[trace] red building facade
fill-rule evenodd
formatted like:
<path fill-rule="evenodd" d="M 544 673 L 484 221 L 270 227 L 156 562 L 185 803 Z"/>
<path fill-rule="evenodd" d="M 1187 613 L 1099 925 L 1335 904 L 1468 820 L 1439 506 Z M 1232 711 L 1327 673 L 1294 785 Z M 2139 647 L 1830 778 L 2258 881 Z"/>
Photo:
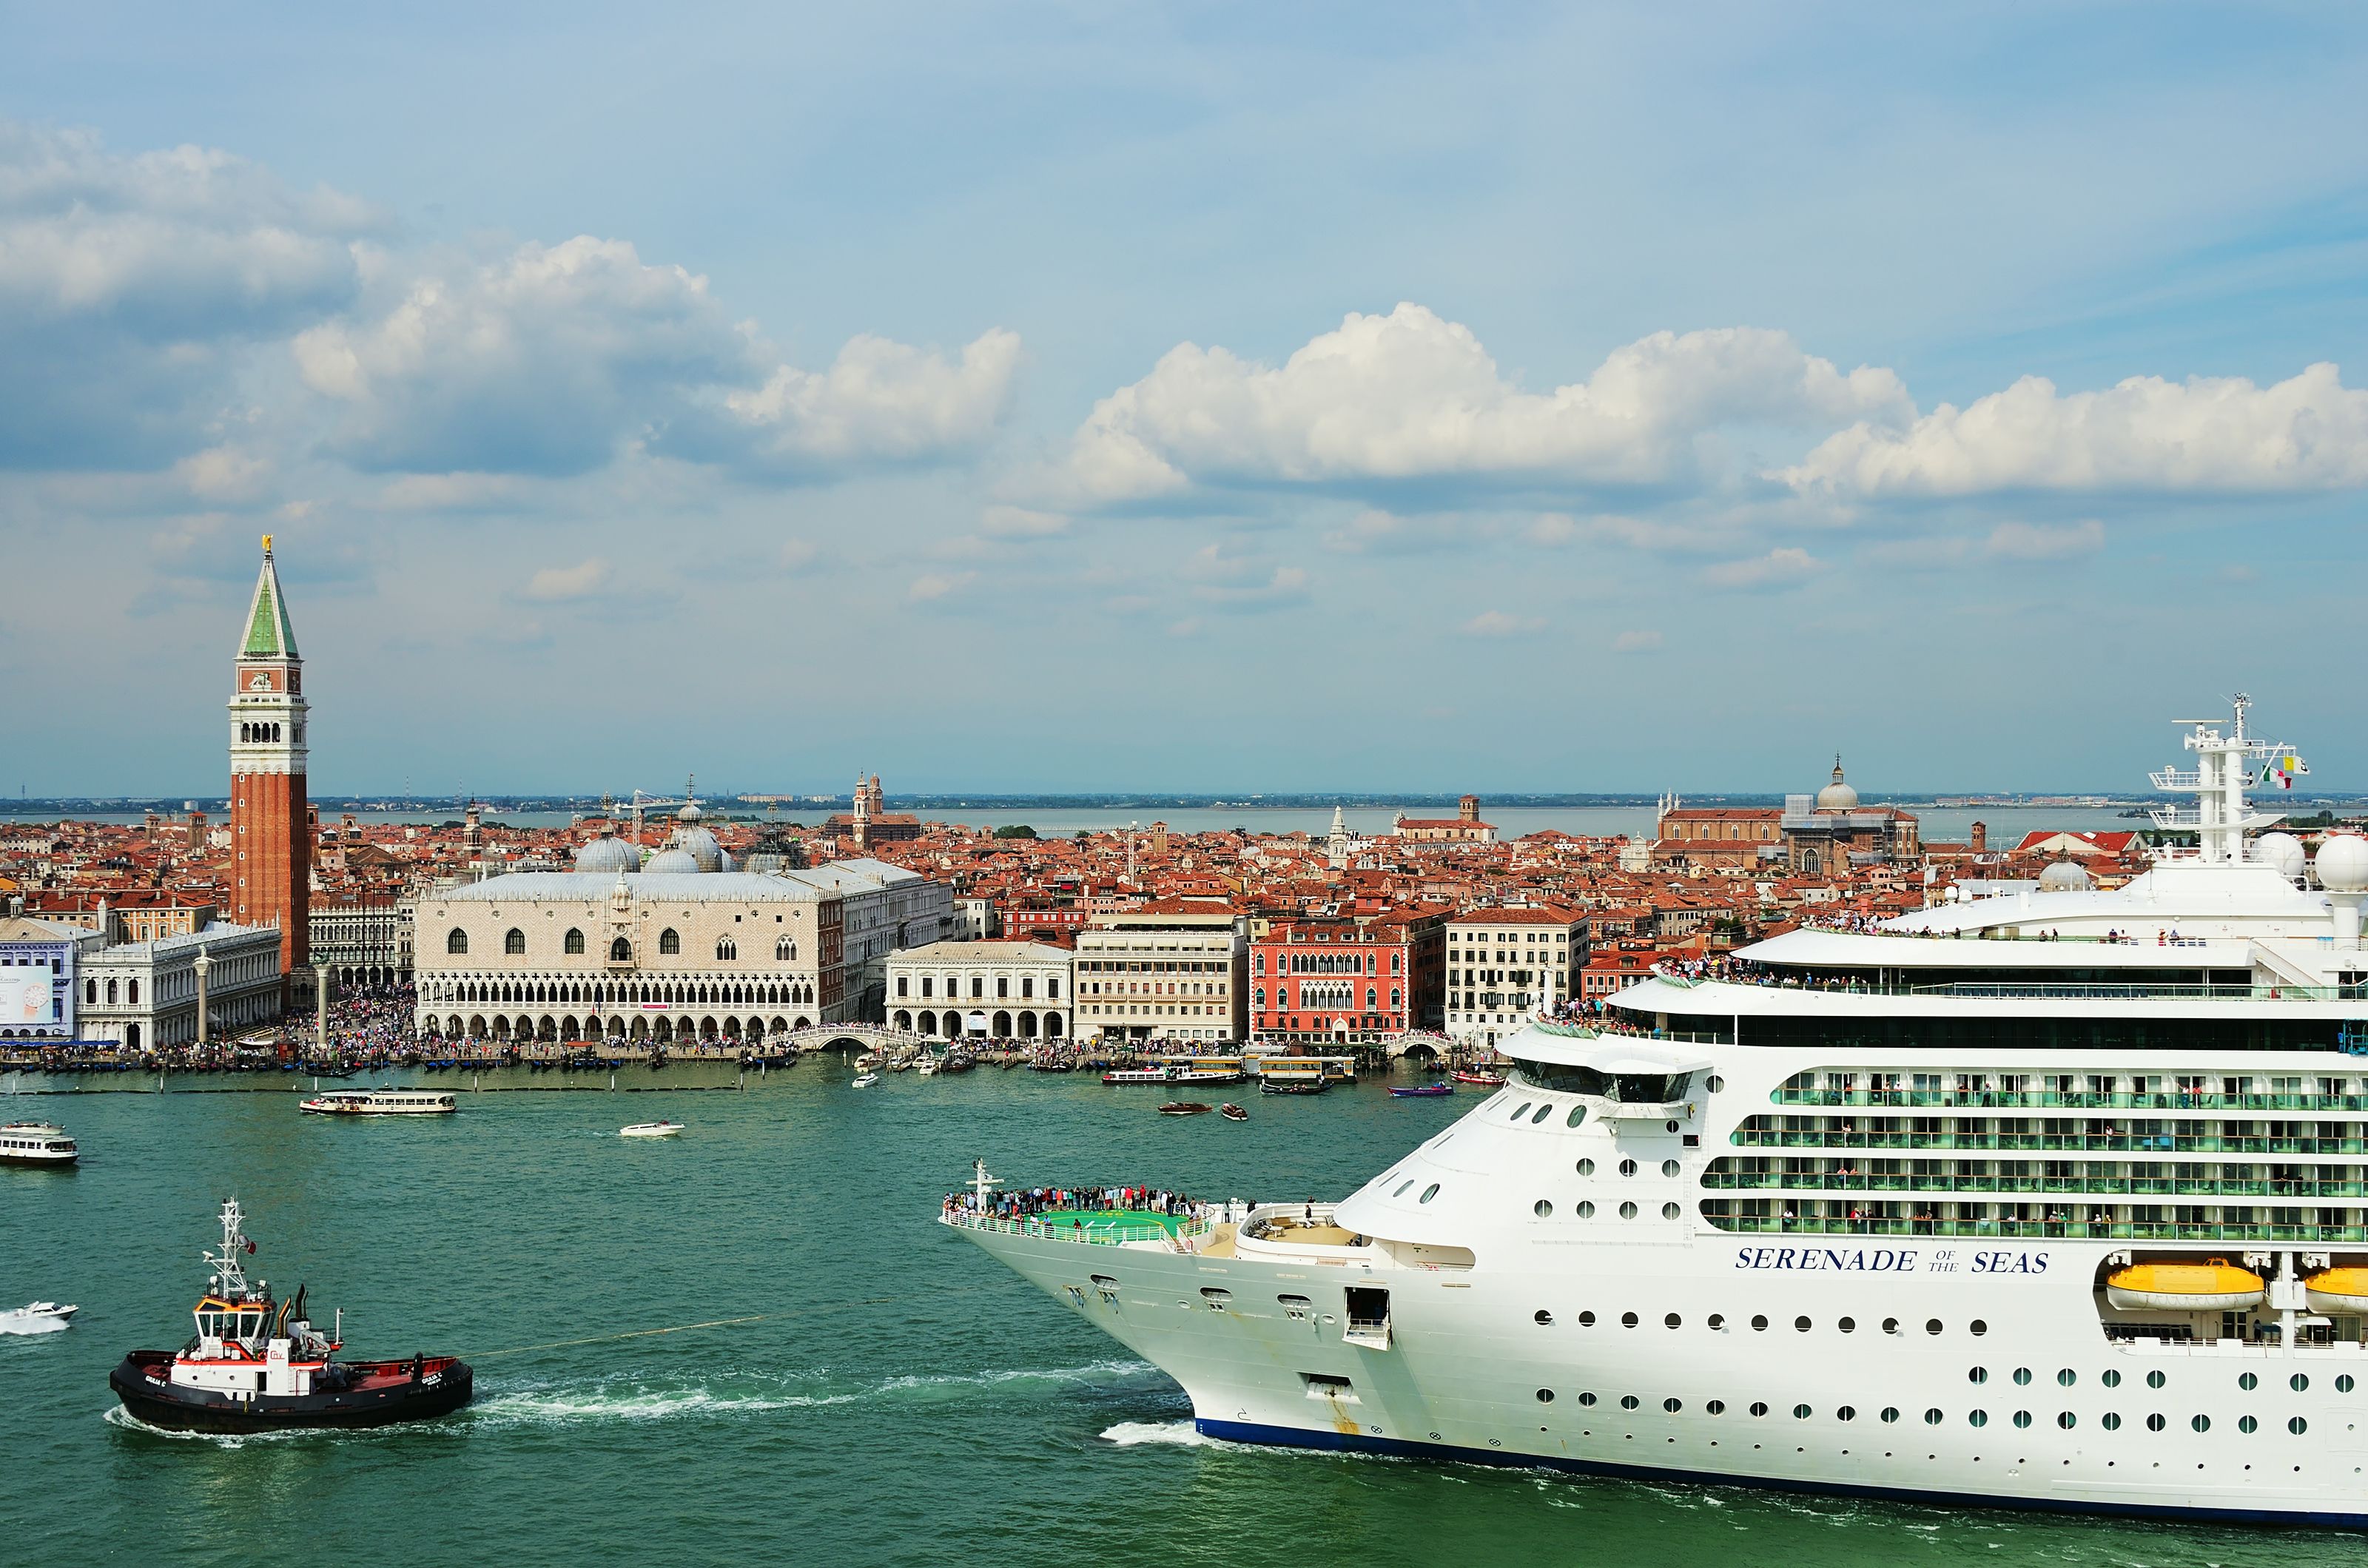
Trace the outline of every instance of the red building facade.
<path fill-rule="evenodd" d="M 231 722 L 231 919 L 240 925 L 276 925 L 280 931 L 282 975 L 302 971 L 309 962 L 309 903 L 312 838 L 306 778 L 308 704 L 302 689 L 302 664 L 274 565 L 270 536 L 266 535 L 260 572 L 234 665 L 234 690 L 228 705 Z"/>
<path fill-rule="evenodd" d="M 1406 1029 L 1439 1027 L 1441 1014 L 1446 910 L 1399 913 L 1377 919 L 1297 919 L 1274 922 L 1252 945 L 1250 983 L 1252 1030 L 1259 1037 L 1286 1043 L 1316 1045 L 1369 1044 Z"/>

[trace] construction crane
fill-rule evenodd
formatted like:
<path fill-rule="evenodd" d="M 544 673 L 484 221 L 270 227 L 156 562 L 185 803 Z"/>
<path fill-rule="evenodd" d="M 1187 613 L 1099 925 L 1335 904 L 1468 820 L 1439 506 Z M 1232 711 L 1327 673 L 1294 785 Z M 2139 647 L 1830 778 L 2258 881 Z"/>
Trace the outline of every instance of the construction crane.
<path fill-rule="evenodd" d="M 632 842 L 638 846 L 643 844 L 643 814 L 646 809 L 697 807 L 702 803 L 695 794 L 695 774 L 687 776 L 686 792 L 683 798 L 664 798 L 648 795 L 637 789 L 632 792 L 632 804 L 633 821 Z"/>

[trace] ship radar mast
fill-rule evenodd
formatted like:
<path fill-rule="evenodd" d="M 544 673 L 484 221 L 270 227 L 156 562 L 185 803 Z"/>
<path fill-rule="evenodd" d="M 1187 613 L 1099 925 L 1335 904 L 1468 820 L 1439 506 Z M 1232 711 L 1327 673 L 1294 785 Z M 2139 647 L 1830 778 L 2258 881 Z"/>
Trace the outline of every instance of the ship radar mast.
<path fill-rule="evenodd" d="M 2157 827 L 2169 832 L 2195 832 L 2199 840 L 2192 858 L 2159 850 L 2163 858 L 2190 858 L 2193 863 L 2220 866 L 2245 862 L 2245 832 L 2271 825 L 2283 820 L 2284 813 L 2254 812 L 2246 800 L 2260 760 L 2277 757 L 2290 772 L 2303 770 L 2301 761 L 2287 746 L 2254 740 L 2246 728 L 2250 698 L 2240 692 L 2233 698 L 2234 720 L 2225 736 L 2213 720 L 2181 719 L 2173 722 L 2191 728 L 2182 744 L 2198 756 L 2195 768 L 2163 768 L 2149 775 L 2157 790 L 2195 795 L 2196 806 L 2154 808 L 2148 813 Z"/>
<path fill-rule="evenodd" d="M 225 1199 L 220 1217 L 223 1231 L 219 1251 L 201 1255 L 213 1270 L 213 1294 L 225 1301 L 239 1301 L 251 1293 L 243 1267 L 243 1256 L 253 1249 L 243 1234 L 243 1212 L 237 1200 L 233 1198 Z"/>

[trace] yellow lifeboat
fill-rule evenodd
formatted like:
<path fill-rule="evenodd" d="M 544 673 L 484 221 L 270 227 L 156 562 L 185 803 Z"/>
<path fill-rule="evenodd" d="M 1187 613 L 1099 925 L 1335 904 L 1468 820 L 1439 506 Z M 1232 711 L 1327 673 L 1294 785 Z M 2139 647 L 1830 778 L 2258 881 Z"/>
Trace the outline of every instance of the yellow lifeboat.
<path fill-rule="evenodd" d="M 2312 1311 L 2328 1314 L 2368 1314 L 2368 1267 L 2336 1267 L 2321 1271 L 2305 1280 L 2306 1301 Z"/>
<path fill-rule="evenodd" d="M 2144 1262 L 2113 1273 L 2107 1280 L 2107 1299 L 2114 1308 L 2183 1311 L 2239 1311 L 2260 1305 L 2265 1291 L 2261 1277 L 2216 1257 L 2206 1262 Z M 2368 1274 L 2362 1275 L 2362 1282 L 2368 1285 Z"/>

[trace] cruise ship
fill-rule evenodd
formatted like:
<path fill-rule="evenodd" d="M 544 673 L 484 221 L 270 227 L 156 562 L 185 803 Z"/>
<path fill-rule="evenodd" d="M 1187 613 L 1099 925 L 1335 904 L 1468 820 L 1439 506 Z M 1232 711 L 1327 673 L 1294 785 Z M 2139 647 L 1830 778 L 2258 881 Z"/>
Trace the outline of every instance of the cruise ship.
<path fill-rule="evenodd" d="M 2153 813 L 2182 844 L 2110 892 L 2070 873 L 1855 929 L 1798 928 L 1746 949 L 1714 975 L 1654 974 L 1611 997 L 1599 1023 L 1531 1022 L 1503 1043 L 1508 1082 L 1474 1109 L 1338 1201 L 1104 1220 L 1018 1214 L 985 1175 L 942 1220 L 1172 1378 L 1190 1394 L 1199 1431 L 1221 1438 L 1919 1501 L 2368 1527 L 2368 953 L 2361 946 L 2368 838 L 2329 835 L 2313 855 L 2248 800 L 2254 786 L 2304 770 L 2289 751 L 2251 738 L 2242 698 L 2232 722 L 2180 720 L 2190 761 L 2151 777 L 2190 802 Z"/>

